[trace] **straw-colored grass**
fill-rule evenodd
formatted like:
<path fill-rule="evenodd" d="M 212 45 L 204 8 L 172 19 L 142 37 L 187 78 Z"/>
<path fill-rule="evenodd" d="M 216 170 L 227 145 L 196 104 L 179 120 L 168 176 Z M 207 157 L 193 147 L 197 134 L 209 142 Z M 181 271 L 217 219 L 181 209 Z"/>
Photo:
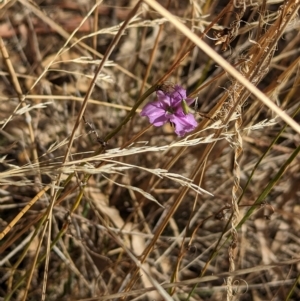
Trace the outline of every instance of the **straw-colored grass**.
<path fill-rule="evenodd" d="M 299 1 L 247 0 L 215 1 L 156 1 L 152 0 L 60 1 L 37 2 L 20 0 L 0 2 L 0 47 L 1 51 L 0 116 L 0 300 L 217 300 L 299 300 L 300 223 L 299 112 Z M 199 124 L 195 130 L 183 137 L 177 137 L 171 124 L 155 127 L 139 114 L 146 103 L 155 100 L 156 91 L 172 83 L 183 86 L 196 101 L 191 110 Z"/>

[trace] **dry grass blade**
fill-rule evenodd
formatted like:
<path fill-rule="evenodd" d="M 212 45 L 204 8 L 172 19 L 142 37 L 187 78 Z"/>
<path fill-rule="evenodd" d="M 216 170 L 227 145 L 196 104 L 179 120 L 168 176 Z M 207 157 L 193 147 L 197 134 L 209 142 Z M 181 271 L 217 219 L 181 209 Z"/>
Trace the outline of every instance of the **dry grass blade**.
<path fill-rule="evenodd" d="M 46 186 L 23 208 L 20 212 L 6 227 L 0 234 L 0 240 L 2 240 L 5 236 L 14 226 L 20 219 L 30 208 L 50 187 L 48 186 Z"/>
<path fill-rule="evenodd" d="M 133 300 L 142 301 L 163 300 L 185 301 L 238 300 L 298 300 L 299 260 L 300 249 L 299 162 L 300 139 L 299 114 L 299 0 L 259 1 L 255 0 L 205 1 L 154 0 L 134 1 L 30 1 L 0 1 L 0 77 L 0 270 L 0 295 L 5 301 L 20 300 Z"/>
<path fill-rule="evenodd" d="M 217 63 L 222 67 L 252 93 L 259 99 L 279 116 L 297 132 L 300 134 L 300 126 L 284 112 L 279 108 L 264 94 L 246 79 L 237 71 L 225 60 L 219 55 L 215 52 L 205 43 L 200 39 L 191 31 L 185 26 L 181 23 L 171 14 L 159 4 L 152 0 L 144 0 L 165 17 L 172 23 L 196 44 L 200 48 L 207 54 Z M 297 13 L 300 4 L 298 3 L 293 12 L 295 14 Z"/>

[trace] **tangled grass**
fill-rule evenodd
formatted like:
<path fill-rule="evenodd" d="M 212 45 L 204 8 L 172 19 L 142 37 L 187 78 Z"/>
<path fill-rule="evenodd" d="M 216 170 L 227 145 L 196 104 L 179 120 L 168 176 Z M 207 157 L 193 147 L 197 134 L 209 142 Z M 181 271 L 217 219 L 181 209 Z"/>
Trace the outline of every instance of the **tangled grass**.
<path fill-rule="evenodd" d="M 163 1 L 146 0 L 142 1 L 45 1 L 0 1 L 1 94 L 0 127 L 0 213 L 0 300 L 255 300 L 299 300 L 300 208 L 299 127 L 299 0 Z M 186 88 L 195 101 L 193 113 L 200 125 L 186 137 L 177 137 L 169 124 L 159 127 L 152 126 L 139 113 L 144 104 L 155 99 L 155 93 L 164 83 L 177 83 Z"/>

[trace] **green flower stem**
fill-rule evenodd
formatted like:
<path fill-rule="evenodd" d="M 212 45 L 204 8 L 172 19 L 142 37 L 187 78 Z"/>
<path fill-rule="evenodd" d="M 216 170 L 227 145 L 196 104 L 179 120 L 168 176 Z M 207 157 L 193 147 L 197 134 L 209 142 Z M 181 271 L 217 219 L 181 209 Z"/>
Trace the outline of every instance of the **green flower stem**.
<path fill-rule="evenodd" d="M 281 167 L 275 176 L 269 183 L 259 196 L 252 206 L 251 207 L 247 212 L 243 218 L 239 223 L 236 228 L 239 229 L 250 216 L 258 205 L 262 204 L 264 200 L 285 172 L 288 167 L 293 161 L 296 158 L 300 151 L 300 146 L 298 146 L 293 152 L 283 165 Z"/>
<path fill-rule="evenodd" d="M 118 133 L 122 128 L 132 117 L 135 113 L 136 109 L 140 106 L 143 101 L 154 92 L 157 90 L 158 86 L 159 85 L 155 85 L 153 86 L 147 90 L 135 104 L 132 108 L 131 110 L 124 119 L 119 125 L 119 126 L 109 133 L 104 139 L 105 143 L 106 142 Z"/>

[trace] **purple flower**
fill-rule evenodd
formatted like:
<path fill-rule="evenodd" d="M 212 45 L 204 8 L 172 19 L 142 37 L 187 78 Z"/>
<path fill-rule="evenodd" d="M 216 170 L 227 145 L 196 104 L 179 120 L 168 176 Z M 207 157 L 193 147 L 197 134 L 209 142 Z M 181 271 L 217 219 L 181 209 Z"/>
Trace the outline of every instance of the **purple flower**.
<path fill-rule="evenodd" d="M 152 124 L 157 127 L 161 126 L 168 122 L 175 126 L 175 133 L 179 136 L 183 136 L 187 133 L 195 129 L 198 124 L 193 115 L 193 114 L 188 113 L 188 106 L 195 100 L 190 98 L 186 98 L 186 91 L 180 85 L 174 85 L 171 90 L 162 91 L 162 90 L 157 91 L 157 101 L 151 102 L 146 105 L 142 110 L 140 114 L 142 116 L 147 116 Z"/>

